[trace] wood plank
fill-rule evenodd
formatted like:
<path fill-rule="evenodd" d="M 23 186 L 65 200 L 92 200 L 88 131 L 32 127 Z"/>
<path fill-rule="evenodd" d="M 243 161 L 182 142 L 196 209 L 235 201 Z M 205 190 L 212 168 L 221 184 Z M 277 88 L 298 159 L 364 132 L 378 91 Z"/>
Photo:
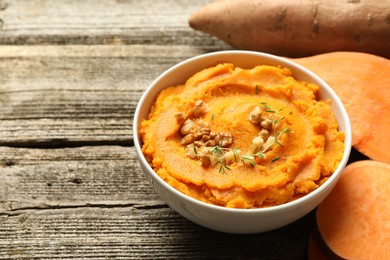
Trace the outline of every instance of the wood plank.
<path fill-rule="evenodd" d="M 143 46 L 139 45 L 121 46 L 0 46 L 0 145 L 34 147 L 46 147 L 75 146 L 93 143 L 98 144 L 109 144 L 132 145 L 132 119 L 135 108 L 142 93 L 153 80 L 166 69 L 181 61 L 205 52 L 194 47 L 182 46 Z"/>
<path fill-rule="evenodd" d="M 93 1 L 61 0 L 33 0 L 29 1 L 15 0 L 13 1 L 3 2 L 0 12 L 1 30 L 0 44 L 4 45 L 75 44 L 152 44 L 168 45 L 172 44 L 191 45 L 196 44 L 202 46 L 208 46 L 222 43 L 217 39 L 208 35 L 194 31 L 188 25 L 189 15 L 193 13 L 212 0 L 193 1 L 189 0 L 168 0 L 164 1 L 144 0 L 140 1 L 124 0 L 97 0 Z"/>
<path fill-rule="evenodd" d="M 91 205 L 101 206 L 136 205 L 156 206 L 166 205 L 157 196 L 147 181 L 140 167 L 136 156 L 134 147 L 106 146 L 87 147 L 60 149 L 21 149 L 5 147 L 0 147 L 0 175 L 2 179 L 0 183 L 0 211 L 13 211 L 28 208 L 64 208 Z"/>
<path fill-rule="evenodd" d="M 88 207 L 73 209 L 54 209 L 35 211 L 22 211 L 14 215 L 0 215 L 0 258 L 13 259 L 29 258 L 48 259 L 58 258 L 127 259 L 248 259 L 306 259 L 307 239 L 310 229 L 307 224 L 313 216 L 309 215 L 293 224 L 277 230 L 260 234 L 250 235 L 236 235 L 221 233 L 206 229 L 186 220 L 168 208 L 146 209 L 132 207 L 114 208 L 99 208 Z"/>
<path fill-rule="evenodd" d="M 246 257 L 257 258 L 272 256 L 276 259 L 303 259 L 306 253 L 307 242 L 312 214 L 286 227 L 268 233 L 245 236 L 225 234 L 203 228 L 181 217 L 158 198 L 142 173 L 137 161 L 133 147 L 107 146 L 54 149 L 35 149 L 0 147 L 0 175 L 2 179 L 0 183 L 0 258 L 15 259 L 35 257 L 41 259 L 66 258 L 135 258 L 165 259 L 170 258 L 239 258 Z"/>
<path fill-rule="evenodd" d="M 11 2 L 1 1 L 0 6 L 0 110 L 0 145 L 19 147 L 59 147 L 95 144 L 109 144 L 132 145 L 132 121 L 134 110 L 140 96 L 147 86 L 163 71 L 178 62 L 201 53 L 228 48 L 225 44 L 213 38 L 194 31 L 187 25 L 188 16 L 210 1 L 169 0 L 165 1 L 121 1 L 107 0 L 88 1 L 16 0 Z"/>

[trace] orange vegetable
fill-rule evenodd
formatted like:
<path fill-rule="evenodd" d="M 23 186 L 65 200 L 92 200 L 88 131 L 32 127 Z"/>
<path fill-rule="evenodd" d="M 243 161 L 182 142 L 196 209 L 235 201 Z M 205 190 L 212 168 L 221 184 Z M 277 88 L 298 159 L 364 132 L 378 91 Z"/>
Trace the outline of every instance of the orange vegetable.
<path fill-rule="evenodd" d="M 315 73 L 328 83 L 338 95 L 345 106 L 350 118 L 352 127 L 352 139 L 353 145 L 358 151 L 374 160 L 390 163 L 390 151 L 389 153 L 390 142 L 390 60 L 377 56 L 369 54 L 356 52 L 334 52 L 292 60 L 304 66 Z"/>
<path fill-rule="evenodd" d="M 355 162 L 347 166 L 341 176 L 339 181 L 326 199 L 319 206 L 316 213 L 316 222 L 320 236 L 330 250 L 338 256 L 344 259 L 390 259 L 390 205 L 389 201 L 390 195 L 390 165 L 388 164 L 371 160 L 364 160 Z"/>
<path fill-rule="evenodd" d="M 389 42 L 390 38 L 390 12 L 388 0 L 363 0 L 339 1 L 319 0 L 315 1 L 309 0 L 296 0 L 292 1 L 284 0 L 220 0 L 208 4 L 189 18 L 189 25 L 195 29 L 215 36 L 237 48 L 266 52 L 291 57 L 300 57 L 336 51 L 357 51 L 370 53 L 390 58 Z"/>
<path fill-rule="evenodd" d="M 166 88 L 159 94 L 147 119 L 141 123 L 140 133 L 143 143 L 142 151 L 157 174 L 174 188 L 189 196 L 207 203 L 234 208 L 249 208 L 268 207 L 288 202 L 315 190 L 334 172 L 343 156 L 344 146 L 344 133 L 338 131 L 337 123 L 328 103 L 317 99 L 319 87 L 311 84 L 302 83 L 294 79 L 290 70 L 281 67 L 269 66 L 258 66 L 251 69 L 243 69 L 228 63 L 222 63 L 196 73 L 183 84 Z M 259 150 L 265 158 L 255 155 Z M 276 140 L 282 145 L 274 145 Z"/>

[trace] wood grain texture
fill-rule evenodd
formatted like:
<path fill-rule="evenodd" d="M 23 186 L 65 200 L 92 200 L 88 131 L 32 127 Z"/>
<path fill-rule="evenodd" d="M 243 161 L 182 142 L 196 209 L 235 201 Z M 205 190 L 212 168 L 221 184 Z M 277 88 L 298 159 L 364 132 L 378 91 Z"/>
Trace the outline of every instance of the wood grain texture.
<path fill-rule="evenodd" d="M 194 48 L 173 46 L 100 46 L 0 46 L 0 145 L 35 147 L 88 144 L 93 143 L 131 145 L 132 141 L 132 119 L 135 108 L 141 95 L 154 78 L 173 65 L 178 62 L 203 52 Z"/>
<path fill-rule="evenodd" d="M 125 0 L 90 0 L 86 1 L 68 0 L 34 0 L 30 1 L 20 0 L 7 1 L 2 0 L 0 12 L 1 25 L 0 29 L 1 33 L 0 44 L 7 45 L 36 45 L 57 44 L 61 45 L 68 44 L 133 44 L 186 45 L 209 46 L 223 43 L 215 38 L 196 32 L 188 27 L 188 16 L 211 0 L 190 1 L 186 0 L 169 0 L 163 1 L 145 0 L 141 1 Z"/>
<path fill-rule="evenodd" d="M 190 29 L 187 23 L 188 16 L 210 1 L 170 0 L 163 1 L 103 0 L 86 1 L 66 0 L 0 0 L 0 259 L 211 259 L 305 259 L 312 213 L 288 226 L 271 232 L 253 235 L 230 235 L 203 228 L 181 217 L 158 198 L 142 172 L 137 160 L 132 138 L 132 122 L 135 109 L 141 94 L 154 79 L 165 70 L 180 61 L 199 54 L 230 48 L 219 40 Z"/>
<path fill-rule="evenodd" d="M 312 214 L 284 228 L 263 234 L 249 235 L 230 235 L 206 229 L 190 222 L 176 213 L 157 197 L 141 171 L 133 147 L 106 146 L 53 149 L 35 149 L 0 147 L 0 176 L 2 180 L 0 184 L 0 258 L 9 259 L 32 258 L 46 259 L 61 258 L 86 258 L 101 259 L 106 258 L 137 259 L 141 258 L 158 259 L 174 258 L 179 259 L 198 258 L 235 258 L 300 259 L 305 256 Z"/>
<path fill-rule="evenodd" d="M 25 211 L 13 216 L 0 216 L 0 256 L 9 259 L 32 258 L 32 256 L 41 259 L 67 258 L 78 259 L 203 259 L 283 259 L 299 260 L 305 259 L 307 241 L 302 237 L 309 234 L 309 230 L 306 225 L 308 217 L 304 218 L 289 226 L 272 232 L 252 235 L 234 235 L 221 233 L 202 228 L 186 220 L 168 208 L 154 209 L 146 209 L 133 207 L 119 208 L 99 208 L 89 207 L 74 209 L 54 209 L 29 212 Z"/>
<path fill-rule="evenodd" d="M 0 111 L 0 145 L 19 147 L 58 147 L 87 145 L 93 143 L 97 144 L 132 145 L 131 132 L 132 119 L 135 107 L 142 93 L 153 80 L 166 69 L 183 60 L 202 53 L 229 48 L 224 43 L 205 35 L 197 33 L 188 26 L 187 20 L 189 15 L 207 2 L 206 0 L 194 2 L 184 0 L 152 1 L 113 1 L 30 0 L 0 1 Z"/>
<path fill-rule="evenodd" d="M 0 175 L 3 180 L 0 184 L 0 211 L 14 211 L 29 208 L 63 208 L 91 205 L 102 206 L 140 205 L 153 206 L 160 206 L 165 204 L 158 199 L 141 170 L 133 147 L 105 146 L 96 147 L 88 147 L 57 149 L 23 149 L 0 147 Z"/>

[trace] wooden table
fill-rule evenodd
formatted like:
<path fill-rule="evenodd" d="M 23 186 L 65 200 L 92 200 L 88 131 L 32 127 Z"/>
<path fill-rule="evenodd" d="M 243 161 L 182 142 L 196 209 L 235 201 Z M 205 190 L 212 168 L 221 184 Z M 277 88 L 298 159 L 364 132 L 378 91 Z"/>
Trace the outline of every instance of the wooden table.
<path fill-rule="evenodd" d="M 0 259 L 43 259 L 64 258 L 120 259 L 135 258 L 168 259 L 177 258 L 290 259 L 306 259 L 313 212 L 296 222 L 278 230 L 254 235 L 232 235 L 209 230 L 186 220 L 171 209 L 156 195 L 142 173 L 135 154 L 132 137 L 132 121 L 134 110 L 141 95 L 154 78 L 171 66 L 182 60 L 203 53 L 232 48 L 215 38 L 192 30 L 187 23 L 189 15 L 210 1 L 172 0 L 157 1 L 107 0 L 84 1 L 72 0 L 12 0 L 0 2 Z"/>

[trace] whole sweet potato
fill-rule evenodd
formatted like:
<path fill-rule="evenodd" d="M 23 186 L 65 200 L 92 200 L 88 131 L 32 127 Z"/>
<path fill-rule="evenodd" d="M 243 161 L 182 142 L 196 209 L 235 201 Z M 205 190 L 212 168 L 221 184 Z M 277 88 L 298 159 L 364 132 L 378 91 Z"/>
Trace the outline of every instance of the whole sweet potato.
<path fill-rule="evenodd" d="M 335 51 L 356 51 L 370 53 L 390 58 L 390 0 L 248 0 L 219 0 L 209 4 L 190 16 L 189 23 L 192 28 L 213 35 L 230 44 L 235 48 L 261 51 L 291 57 L 300 57 Z"/>

